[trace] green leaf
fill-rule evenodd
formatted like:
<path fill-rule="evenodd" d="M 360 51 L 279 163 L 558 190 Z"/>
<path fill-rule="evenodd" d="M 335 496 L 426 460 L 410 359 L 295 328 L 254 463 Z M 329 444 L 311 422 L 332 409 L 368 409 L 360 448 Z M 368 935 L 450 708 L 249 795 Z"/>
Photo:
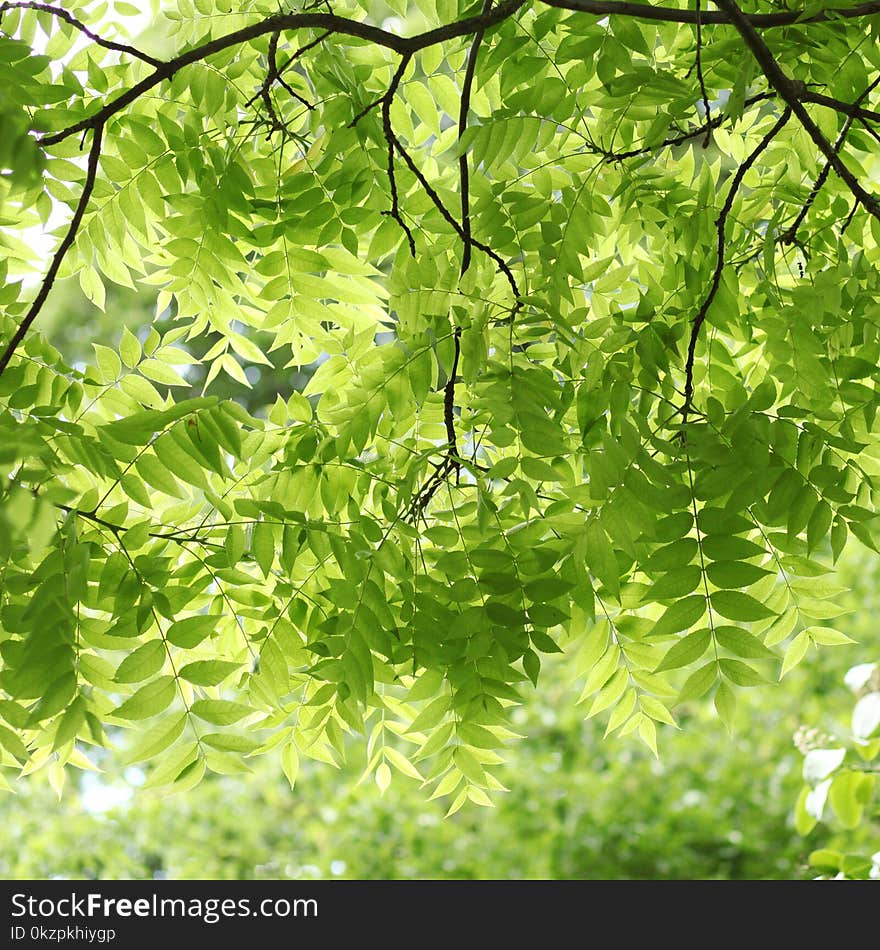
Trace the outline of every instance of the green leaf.
<path fill-rule="evenodd" d="M 122 365 L 119 357 L 114 350 L 99 344 L 92 344 L 95 351 L 98 368 L 105 382 L 112 382 L 118 379 L 121 373 Z"/>
<path fill-rule="evenodd" d="M 176 621 L 166 630 L 166 637 L 169 643 L 181 648 L 191 649 L 197 646 L 215 632 L 219 617 L 212 615 L 198 615 Z"/>
<path fill-rule="evenodd" d="M 191 707 L 191 712 L 196 716 L 215 725 L 230 725 L 253 713 L 252 709 L 247 705 L 233 701 L 223 700 L 196 700 Z"/>
<path fill-rule="evenodd" d="M 170 675 L 161 676 L 137 690 L 134 694 L 121 704 L 113 713 L 116 718 L 132 720 L 139 720 L 148 718 L 161 712 L 169 706 L 173 700 L 176 692 L 174 677 Z"/>
<path fill-rule="evenodd" d="M 162 753 L 176 741 L 183 732 L 188 719 L 185 712 L 175 717 L 163 718 L 140 736 L 138 740 L 123 754 L 122 764 L 131 764 L 148 760 Z"/>
<path fill-rule="evenodd" d="M 734 720 L 736 709 L 736 699 L 735 695 L 727 683 L 722 681 L 718 686 L 714 699 L 714 704 L 717 712 L 729 733 L 733 733 Z"/>
<path fill-rule="evenodd" d="M 120 683 L 130 683 L 139 682 L 149 678 L 160 671 L 165 663 L 166 655 L 166 649 L 161 640 L 154 640 L 146 643 L 136 649 L 121 662 L 114 675 L 115 680 Z"/>
<path fill-rule="evenodd" d="M 720 625 L 715 627 L 715 635 L 718 643 L 730 652 L 739 657 L 761 659 L 775 659 L 776 655 L 764 645 L 762 641 L 752 634 L 738 627 L 724 625 Z"/>
<path fill-rule="evenodd" d="M 251 542 L 252 553 L 264 576 L 267 577 L 271 571 L 275 555 L 275 534 L 274 527 L 266 522 L 260 521 L 254 525 Z"/>
<path fill-rule="evenodd" d="M 676 704 L 699 698 L 705 694 L 717 680 L 718 674 L 718 665 L 713 659 L 698 669 L 687 679 L 676 700 Z"/>
<path fill-rule="evenodd" d="M 298 751 L 293 741 L 287 742 L 282 750 L 281 759 L 282 769 L 292 791 L 294 789 L 299 770 L 299 756 Z"/>
<path fill-rule="evenodd" d="M 241 668 L 239 664 L 231 661 L 213 660 L 191 662 L 180 668 L 178 675 L 183 679 L 200 686 L 214 686 L 219 684 L 234 672 Z"/>
<path fill-rule="evenodd" d="M 763 568 L 741 561 L 722 561 L 711 562 L 707 568 L 707 576 L 713 585 L 720 588 L 740 589 L 752 586 L 770 573 Z"/>
<path fill-rule="evenodd" d="M 122 362 L 129 368 L 134 368 L 139 362 L 141 355 L 141 345 L 136 336 L 126 327 L 123 327 L 122 336 L 120 346 L 120 354 L 122 358 Z"/>
<path fill-rule="evenodd" d="M 707 627 L 687 635 L 672 645 L 657 668 L 656 672 L 676 669 L 689 665 L 702 657 L 710 645 L 711 639 L 711 632 Z"/>
<path fill-rule="evenodd" d="M 726 618 L 738 621 L 757 621 L 774 615 L 773 611 L 750 595 L 738 591 L 728 590 L 720 590 L 710 594 L 710 599 L 713 609 Z"/>
<path fill-rule="evenodd" d="M 694 595 L 684 598 L 671 605 L 653 627 L 653 636 L 658 637 L 669 635 L 690 628 L 705 614 L 707 605 L 705 596 L 700 595 Z"/>
<path fill-rule="evenodd" d="M 806 631 L 801 631 L 789 644 L 785 651 L 779 679 L 781 679 L 789 672 L 800 663 L 805 656 L 811 642 Z"/>

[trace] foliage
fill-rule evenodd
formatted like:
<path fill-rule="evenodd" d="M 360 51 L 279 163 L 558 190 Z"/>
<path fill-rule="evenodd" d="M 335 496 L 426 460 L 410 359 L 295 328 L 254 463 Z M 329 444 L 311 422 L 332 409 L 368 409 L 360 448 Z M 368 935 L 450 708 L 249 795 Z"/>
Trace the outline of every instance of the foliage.
<path fill-rule="evenodd" d="M 88 775 L 81 794 L 71 785 L 60 804 L 48 789 L 0 800 L 0 876 L 11 878 L 248 878 L 617 879 L 792 878 L 800 875 L 808 850 L 791 825 L 790 814 L 799 783 L 799 756 L 790 741 L 797 711 L 773 709 L 755 690 L 746 697 L 750 728 L 728 743 L 709 706 L 694 707 L 690 727 L 669 737 L 659 761 L 632 737 L 615 744 L 603 743 L 601 723 L 584 720 L 556 664 L 516 721 L 528 737 L 511 749 L 502 774 L 511 792 L 497 797 L 496 809 L 465 809 L 446 821 L 440 800 L 427 802 L 416 781 L 397 775 L 384 795 L 370 781 L 356 785 L 357 771 L 349 766 L 341 775 L 308 761 L 293 793 L 270 759 L 254 762 L 255 773 L 244 776 L 211 776 L 185 795 L 167 797 L 145 791 L 107 809 L 124 788 L 111 772 L 96 783 Z"/>
<path fill-rule="evenodd" d="M 819 822 L 830 822 L 850 832 L 828 846 L 813 850 L 808 862 L 820 875 L 846 879 L 880 878 L 880 851 L 877 833 L 876 775 L 880 753 L 880 668 L 875 662 L 854 666 L 846 675 L 846 685 L 857 695 L 851 718 L 850 734 L 845 741 L 814 728 L 799 730 L 794 740 L 804 756 L 803 769 L 804 786 L 798 796 L 795 819 L 797 830 L 807 836 Z M 853 845 L 867 848 L 868 853 L 852 852 Z"/>
<path fill-rule="evenodd" d="M 62 787 L 66 764 L 82 768 L 124 729 L 136 731 L 126 762 L 156 762 L 147 784 L 181 789 L 247 768 L 243 757 L 274 752 L 292 785 L 303 757 L 338 765 L 349 733 L 367 736 L 366 769 L 384 789 L 395 772 L 429 783 L 432 796 L 487 805 L 515 709 L 549 653 L 564 652 L 580 678 L 586 713 L 656 749 L 658 723 L 674 723 L 673 708 L 711 693 L 720 717 L 733 724 L 737 691 L 789 673 L 816 646 L 842 644 L 832 566 L 850 535 L 875 547 L 878 203 L 865 188 L 876 172 L 877 113 L 870 108 L 880 59 L 876 5 L 787 11 L 720 0 L 710 12 L 580 0 L 462 4 L 452 0 L 338 3 L 279 12 L 275 1 L 186 0 L 152 16 L 171 38 L 171 55 L 107 38 L 101 16 L 84 5 L 2 4 L 2 109 L 21 146 L 2 153 L 3 277 L 0 360 L 1 760 Z M 56 279 L 72 275 L 99 307 L 108 282 L 159 287 L 157 310 L 175 325 L 95 340 L 93 366 L 75 367 L 39 333 L 39 317 Z M 281 349 L 291 369 L 314 368 L 306 386 L 262 410 L 219 395 L 219 376 L 247 388 L 246 366 L 268 366 Z M 60 208 L 69 211 L 41 280 L 35 227 L 53 227 Z"/>

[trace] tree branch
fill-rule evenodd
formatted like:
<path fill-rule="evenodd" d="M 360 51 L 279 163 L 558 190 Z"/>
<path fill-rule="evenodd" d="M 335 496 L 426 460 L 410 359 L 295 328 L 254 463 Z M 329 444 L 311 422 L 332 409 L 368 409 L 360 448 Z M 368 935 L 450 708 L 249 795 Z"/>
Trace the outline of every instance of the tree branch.
<path fill-rule="evenodd" d="M 695 24 L 699 21 L 704 25 L 715 25 L 732 24 L 733 20 L 727 12 L 696 11 L 617 0 L 542 0 L 545 4 L 556 8 L 600 16 L 617 15 L 633 18 L 673 23 Z M 761 29 L 835 21 L 839 19 L 852 19 L 871 16 L 880 13 L 880 0 L 872 0 L 849 8 L 831 8 L 807 14 L 805 9 L 768 14 L 745 14 L 749 24 Z"/>
<path fill-rule="evenodd" d="M 329 33 L 366 40 L 404 56 L 452 39 L 473 34 L 502 22 L 522 6 L 526 0 L 508 0 L 486 14 L 466 18 L 411 37 L 403 37 L 366 23 L 329 13 L 299 13 L 277 14 L 205 43 L 158 65 L 154 72 L 102 107 L 93 115 L 57 132 L 45 135 L 39 141 L 44 146 L 55 144 L 70 136 L 101 125 L 157 85 L 171 78 L 183 68 L 230 48 L 276 32 L 306 29 L 319 29 Z"/>
<path fill-rule="evenodd" d="M 71 25 L 96 44 L 106 49 L 128 54 L 155 67 L 161 66 L 161 61 L 145 53 L 130 45 L 105 39 L 92 31 L 87 26 L 61 7 L 35 2 L 5 2 L 0 5 L 0 17 L 9 10 L 31 10 L 48 13 Z"/>
<path fill-rule="evenodd" d="M 415 241 L 411 230 L 402 218 L 399 208 L 399 199 L 395 171 L 394 151 L 397 140 L 392 126 L 390 112 L 391 106 L 404 73 L 411 59 L 410 55 L 405 55 L 402 59 L 385 94 L 381 100 L 381 109 L 383 132 L 387 146 L 387 171 L 392 202 L 389 214 L 401 227 L 407 238 L 411 254 L 414 258 L 416 254 Z"/>
<path fill-rule="evenodd" d="M 652 153 L 658 149 L 682 144 L 691 139 L 710 134 L 712 130 L 722 125 L 730 117 L 722 113 L 713 117 L 708 121 L 692 130 L 669 137 L 657 145 L 637 148 L 621 152 L 606 153 L 605 157 L 612 161 L 621 161 L 631 158 Z M 764 92 L 745 99 L 744 108 L 774 98 L 774 93 Z"/>
<path fill-rule="evenodd" d="M 792 224 L 779 238 L 780 242 L 786 244 L 792 244 L 796 242 L 797 232 L 807 215 L 815 200 L 825 183 L 831 171 L 831 164 L 827 161 L 815 182 L 806 201 Z M 857 116 L 851 113 L 847 118 L 841 131 L 833 146 L 836 153 L 840 152 L 853 123 Z M 862 93 L 853 105 L 857 107 L 880 83 L 880 75 Z M 864 123 L 864 119 L 859 119 Z"/>
<path fill-rule="evenodd" d="M 64 258 L 74 241 L 92 193 L 97 173 L 104 125 L 100 124 L 94 127 L 91 147 L 89 152 L 86 176 L 82 191 L 71 221 L 63 238 L 55 252 L 48 270 L 30 307 L 0 357 L 0 376 L 4 372 L 14 352 L 39 314 L 48 296 Z"/>
<path fill-rule="evenodd" d="M 860 104 L 864 98 L 864 94 L 854 103 L 850 103 L 818 93 L 813 93 L 808 90 L 801 93 L 799 97 L 802 101 L 810 102 L 827 107 L 854 118 L 876 122 L 880 122 L 880 112 L 862 108 Z"/>
<path fill-rule="evenodd" d="M 709 146 L 711 138 L 711 111 L 707 93 L 702 65 L 702 22 L 703 12 L 701 6 L 701 0 L 696 0 L 696 46 L 695 63 L 697 76 L 705 112 L 707 130 L 704 142 L 704 148 Z"/>
<path fill-rule="evenodd" d="M 875 197 L 863 188 L 808 113 L 801 99 L 802 89 L 784 73 L 765 42 L 734 0 L 713 0 L 725 13 L 740 34 L 767 78 L 796 117 L 837 174 L 843 180 L 858 202 L 870 213 L 880 221 L 880 205 Z"/>
<path fill-rule="evenodd" d="M 684 400 L 681 411 L 682 424 L 686 423 L 693 401 L 693 379 L 696 347 L 702 326 L 719 288 L 725 261 L 725 240 L 726 222 L 732 208 L 734 200 L 745 175 L 760 155 L 769 145 L 791 116 L 792 109 L 786 108 L 771 128 L 738 168 L 732 180 L 723 206 L 716 220 L 717 236 L 717 252 L 716 263 L 709 290 L 701 305 L 692 325 L 685 367 L 685 377 Z"/>

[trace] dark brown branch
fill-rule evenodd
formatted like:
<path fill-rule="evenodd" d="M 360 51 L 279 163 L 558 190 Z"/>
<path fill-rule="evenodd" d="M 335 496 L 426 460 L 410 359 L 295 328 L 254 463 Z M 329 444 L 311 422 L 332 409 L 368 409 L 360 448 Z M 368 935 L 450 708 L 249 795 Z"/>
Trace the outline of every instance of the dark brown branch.
<path fill-rule="evenodd" d="M 716 219 L 717 237 L 717 252 L 716 263 L 709 290 L 701 305 L 692 325 L 685 367 L 684 401 L 681 409 L 682 423 L 686 423 L 693 402 L 693 376 L 697 341 L 711 305 L 719 289 L 725 261 L 725 240 L 726 222 L 731 210 L 738 190 L 746 174 L 760 155 L 769 145 L 791 116 L 791 109 L 786 108 L 771 128 L 738 168 L 733 178 L 724 203 Z"/>
<path fill-rule="evenodd" d="M 582 12 L 597 16 L 618 15 L 632 18 L 674 23 L 697 24 L 698 15 L 696 11 L 617 0 L 542 0 L 546 5 L 575 12 Z M 746 14 L 749 24 L 761 29 L 835 21 L 839 19 L 851 19 L 871 16 L 880 13 L 880 0 L 873 0 L 848 8 L 831 8 L 806 15 L 804 9 L 768 14 Z M 700 18 L 703 25 L 731 24 L 732 20 L 728 12 L 701 12 Z"/>
<path fill-rule="evenodd" d="M 43 136 L 39 142 L 45 146 L 55 144 L 71 136 L 106 123 L 109 118 L 121 111 L 156 86 L 171 78 L 184 67 L 204 60 L 227 49 L 276 32 L 316 28 L 331 33 L 365 40 L 404 56 L 443 42 L 487 29 L 503 21 L 521 7 L 526 0 L 508 0 L 484 15 L 470 17 L 409 37 L 403 37 L 369 24 L 328 13 L 293 13 L 277 14 L 207 42 L 157 66 L 153 73 L 97 110 L 93 115 L 57 132 Z"/>
<path fill-rule="evenodd" d="M 455 427 L 454 407 L 455 385 L 460 355 L 460 347 L 461 327 L 456 327 L 453 334 L 454 348 L 453 361 L 448 380 L 444 390 L 444 421 L 447 439 L 447 455 L 451 463 L 451 467 L 457 474 L 459 469 L 457 437 Z"/>
<path fill-rule="evenodd" d="M 332 35 L 333 30 L 327 30 L 322 33 L 316 38 L 301 46 L 287 59 L 283 65 L 278 68 L 279 75 L 286 71 L 289 67 L 305 53 L 318 46 L 325 40 Z"/>
<path fill-rule="evenodd" d="M 59 269 L 67 253 L 74 241 L 94 188 L 98 167 L 103 131 L 103 125 L 94 126 L 91 147 L 89 153 L 86 176 L 81 194 L 70 223 L 61 242 L 55 252 L 48 270 L 30 307 L 0 357 L 0 376 L 4 372 L 12 356 L 43 307 L 56 278 Z"/>
<path fill-rule="evenodd" d="M 689 140 L 704 135 L 708 136 L 712 130 L 722 125 L 729 116 L 722 113 L 712 118 L 707 122 L 689 131 L 668 138 L 657 145 L 637 148 L 621 152 L 604 153 L 606 158 L 611 161 L 620 161 L 652 153 L 662 148 L 680 145 Z M 745 100 L 743 107 L 747 108 L 757 103 L 774 98 L 774 93 L 764 92 L 753 96 Z"/>
<path fill-rule="evenodd" d="M 792 244 L 796 242 L 798 230 L 805 219 L 816 198 L 827 180 L 831 170 L 831 164 L 827 161 L 815 182 L 806 201 L 791 226 L 780 236 L 779 240 L 785 244 Z M 836 153 L 840 153 L 856 116 L 850 113 L 847 118 L 841 131 L 833 146 Z M 854 106 L 858 106 L 880 83 L 880 76 L 861 93 Z M 870 130 L 870 126 L 865 123 L 866 127 Z"/>
<path fill-rule="evenodd" d="M 880 113 L 861 107 L 862 96 L 856 103 L 850 103 L 818 93 L 812 93 L 807 90 L 799 95 L 802 101 L 810 102 L 830 108 L 854 118 L 876 122 L 880 122 Z"/>
<path fill-rule="evenodd" d="M 161 61 L 145 53 L 130 45 L 105 39 L 92 31 L 84 24 L 63 8 L 46 4 L 31 2 L 5 2 L 0 5 L 0 19 L 5 12 L 16 9 L 31 10 L 48 13 L 55 17 L 68 23 L 96 44 L 106 49 L 121 52 L 132 56 L 155 67 L 160 67 Z"/>
<path fill-rule="evenodd" d="M 471 224 L 469 200 L 469 163 L 466 151 L 463 151 L 459 158 L 460 179 L 463 252 L 460 272 L 462 276 L 469 268 L 472 250 Z M 481 30 L 475 34 L 469 50 L 461 94 L 458 124 L 459 143 L 466 130 L 477 57 L 485 32 Z M 482 11 L 484 16 L 491 10 L 492 0 L 484 0 Z"/>
<path fill-rule="evenodd" d="M 395 147 L 420 184 L 443 217 L 461 238 L 465 237 L 462 226 L 448 210 L 439 195 L 416 164 L 404 146 L 392 131 L 393 139 Z M 494 249 L 471 235 L 471 245 L 481 250 L 495 262 L 499 271 L 503 274 L 511 288 L 518 305 L 520 293 L 516 280 L 510 267 Z"/>
<path fill-rule="evenodd" d="M 271 88 L 276 82 L 280 85 L 295 99 L 305 106 L 309 111 L 315 107 L 292 88 L 282 77 L 277 62 L 277 47 L 280 37 L 280 32 L 274 32 L 270 38 L 267 56 L 267 73 L 257 91 L 245 104 L 245 108 L 249 108 L 257 99 L 261 99 L 268 117 L 266 121 L 269 126 L 269 137 L 274 132 L 279 131 L 283 134 L 287 132 L 286 124 L 278 117 L 271 95 Z"/>
<path fill-rule="evenodd" d="M 844 163 L 807 111 L 800 97 L 804 90 L 784 73 L 770 50 L 749 19 L 740 9 L 734 0 L 714 0 L 740 34 L 770 83 L 798 119 L 813 141 L 826 158 L 833 169 L 845 183 L 856 199 L 871 214 L 880 221 L 880 205 L 875 197 L 865 190 Z"/>
<path fill-rule="evenodd" d="M 387 146 L 387 171 L 391 196 L 391 208 L 388 213 L 399 225 L 406 235 L 412 257 L 416 255 L 415 241 L 411 230 L 402 217 L 399 206 L 399 198 L 395 170 L 395 144 L 397 140 L 392 127 L 390 112 L 391 106 L 405 71 L 410 61 L 410 56 L 406 55 L 402 59 L 381 102 L 381 111 L 383 131 Z"/>
<path fill-rule="evenodd" d="M 711 113 L 702 66 L 702 15 L 701 0 L 696 0 L 696 46 L 695 63 L 697 76 L 705 112 L 707 130 L 704 142 L 704 149 L 709 146 L 711 139 Z"/>
<path fill-rule="evenodd" d="M 186 528 L 171 532 L 150 531 L 148 536 L 153 538 L 167 540 L 178 544 L 189 543 L 197 543 L 207 547 L 223 547 L 198 536 L 198 528 Z M 127 530 L 126 526 L 111 522 L 96 515 L 95 510 L 87 511 L 59 503 L 53 503 L 54 507 L 69 514 L 72 514 L 85 520 L 105 528 L 112 532 L 117 538 Z M 191 532 L 189 537 L 178 537 L 185 532 Z M 37 495 L 36 490 L 32 494 Z"/>

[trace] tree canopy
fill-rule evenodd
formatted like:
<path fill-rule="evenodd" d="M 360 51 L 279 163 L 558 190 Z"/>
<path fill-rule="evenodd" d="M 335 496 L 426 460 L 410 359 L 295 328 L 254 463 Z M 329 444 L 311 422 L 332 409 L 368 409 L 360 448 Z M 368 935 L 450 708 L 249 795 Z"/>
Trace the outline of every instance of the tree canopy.
<path fill-rule="evenodd" d="M 366 772 L 384 789 L 395 770 L 424 780 L 432 795 L 488 805 L 515 707 L 550 653 L 567 653 L 588 714 L 605 717 L 608 733 L 635 734 L 656 751 L 658 724 L 674 724 L 676 706 L 711 694 L 720 717 L 733 725 L 737 691 L 784 676 L 816 647 L 840 644 L 833 565 L 850 536 L 875 548 L 880 285 L 878 281 L 880 2 L 786 8 L 759 0 L 682 8 L 608 0 L 315 2 L 294 8 L 273 1 L 184 0 L 153 12 L 139 37 L 124 35 L 133 5 L 0 3 L 2 270 L 0 333 L 0 761 L 63 783 L 65 765 L 90 768 L 92 751 L 131 730 L 125 761 L 155 761 L 148 784 L 187 789 L 208 771 L 237 772 L 251 755 L 273 752 L 293 784 L 301 756 L 337 764 L 351 732 L 369 736 Z M 55 279 L 74 276 L 95 306 L 104 307 L 106 283 L 156 288 L 156 314 L 172 324 L 95 340 L 93 364 L 70 364 L 39 328 Z M 223 377 L 247 389 L 279 350 L 294 384 L 263 408 L 216 395 Z"/>

